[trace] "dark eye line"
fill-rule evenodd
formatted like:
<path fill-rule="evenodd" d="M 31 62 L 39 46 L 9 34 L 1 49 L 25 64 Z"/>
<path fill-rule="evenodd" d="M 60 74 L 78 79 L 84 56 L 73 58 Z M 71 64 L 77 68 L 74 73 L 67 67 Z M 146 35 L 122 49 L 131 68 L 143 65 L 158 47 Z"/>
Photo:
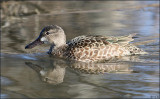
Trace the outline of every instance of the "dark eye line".
<path fill-rule="evenodd" d="M 51 33 L 47 32 L 46 31 L 46 35 L 49 35 Z"/>

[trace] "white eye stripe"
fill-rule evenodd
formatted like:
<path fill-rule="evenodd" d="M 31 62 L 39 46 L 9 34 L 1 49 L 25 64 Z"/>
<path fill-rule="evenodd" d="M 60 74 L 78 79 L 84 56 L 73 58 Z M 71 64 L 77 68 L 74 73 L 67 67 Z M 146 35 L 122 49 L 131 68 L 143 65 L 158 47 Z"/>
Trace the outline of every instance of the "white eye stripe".
<path fill-rule="evenodd" d="M 41 41 L 45 42 L 43 41 L 49 41 L 45 38 L 47 37 L 43 37 L 42 36 Z"/>

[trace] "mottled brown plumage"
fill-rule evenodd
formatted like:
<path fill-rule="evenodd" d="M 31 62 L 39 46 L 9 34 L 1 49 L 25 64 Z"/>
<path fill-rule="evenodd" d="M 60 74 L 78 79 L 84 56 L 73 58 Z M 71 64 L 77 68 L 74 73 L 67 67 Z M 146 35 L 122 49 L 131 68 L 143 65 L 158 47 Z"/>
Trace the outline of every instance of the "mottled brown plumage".
<path fill-rule="evenodd" d="M 70 59 L 85 62 L 95 62 L 105 60 L 109 60 L 116 57 L 119 57 L 127 55 L 142 54 L 143 54 L 147 53 L 142 50 L 131 44 L 128 43 L 134 40 L 131 38 L 136 34 L 132 34 L 128 36 L 110 37 L 103 36 L 97 35 L 95 36 L 91 35 L 87 35 L 79 36 L 74 38 L 70 41 L 66 43 L 65 44 L 66 37 L 62 28 L 56 25 L 51 25 L 53 26 L 48 26 L 44 28 L 41 32 L 39 37 L 32 43 L 27 46 L 26 47 L 26 48 L 30 48 L 30 46 L 33 46 L 34 42 L 40 41 L 41 43 L 48 42 L 51 44 L 51 47 L 48 53 L 59 57 L 67 58 L 65 59 Z"/>

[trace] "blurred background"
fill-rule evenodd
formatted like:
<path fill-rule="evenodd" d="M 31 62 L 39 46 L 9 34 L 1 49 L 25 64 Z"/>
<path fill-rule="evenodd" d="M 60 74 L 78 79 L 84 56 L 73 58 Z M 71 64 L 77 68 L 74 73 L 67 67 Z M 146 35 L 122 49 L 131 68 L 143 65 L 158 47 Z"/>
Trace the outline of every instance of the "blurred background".
<path fill-rule="evenodd" d="M 143 97 L 148 98 L 155 97 L 159 97 L 159 28 L 159 1 L 14 1 L 2 0 L 0 9 L 1 11 L 1 63 L 2 67 L 1 78 L 2 85 L 1 92 L 2 92 L 1 97 L 5 98 L 8 97 L 20 98 L 24 97 L 35 98 L 41 97 L 46 98 L 56 97 L 71 98 L 102 98 L 106 97 L 111 98 L 124 97 L 141 98 Z M 42 28 L 46 26 L 46 25 L 55 24 L 61 26 L 64 30 L 66 34 L 68 40 L 80 35 L 94 35 L 115 36 L 119 36 L 128 35 L 133 33 L 137 33 L 135 41 L 132 42 L 149 53 L 149 55 L 139 57 L 138 63 L 137 61 L 132 62 L 131 69 L 135 72 L 124 74 L 119 74 L 95 75 L 89 76 L 91 75 L 79 74 L 75 73 L 72 71 L 66 71 L 64 82 L 58 86 L 52 85 L 47 84 L 38 79 L 38 75 L 32 70 L 24 64 L 28 60 L 35 60 L 36 55 L 32 53 L 44 53 L 49 50 L 49 45 L 44 45 L 36 47 L 30 50 L 25 50 L 24 47 L 29 43 L 37 38 Z M 41 55 L 37 57 L 45 57 Z"/>
<path fill-rule="evenodd" d="M 38 36 L 42 28 L 47 25 L 56 24 L 63 28 L 67 36 L 67 41 L 79 35 L 95 34 L 108 36 L 113 35 L 127 35 L 133 33 L 138 33 L 138 35 L 148 36 L 153 35 L 153 36 L 158 34 L 159 18 L 159 11 L 158 7 L 159 7 L 158 1 L 150 1 L 146 2 L 140 1 L 86 1 L 7 1 L 5 0 L 1 2 L 1 9 L 2 37 L 1 39 L 2 43 L 2 52 L 25 53 L 24 45 L 27 44 Z"/>

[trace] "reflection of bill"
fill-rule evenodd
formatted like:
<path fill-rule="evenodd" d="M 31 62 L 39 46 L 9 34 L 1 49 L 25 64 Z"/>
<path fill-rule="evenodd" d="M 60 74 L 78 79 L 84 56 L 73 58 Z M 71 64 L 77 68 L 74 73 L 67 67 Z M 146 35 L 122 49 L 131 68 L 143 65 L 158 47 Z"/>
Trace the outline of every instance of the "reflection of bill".
<path fill-rule="evenodd" d="M 48 82 L 46 83 L 57 84 L 62 83 L 64 78 L 65 72 L 65 67 L 61 66 L 57 65 L 59 64 L 54 65 L 54 67 L 52 66 L 48 68 L 48 67 L 45 68 L 39 65 L 31 63 L 32 62 L 25 62 L 26 65 L 30 67 L 38 73 L 39 73 L 42 80 L 43 81 Z"/>
<path fill-rule="evenodd" d="M 37 64 L 30 62 L 25 62 L 25 64 L 37 72 L 40 76 L 41 80 L 46 82 L 49 83 L 54 84 L 58 84 L 62 83 L 64 78 L 65 72 L 65 68 L 68 67 L 73 70 L 77 72 L 89 74 L 93 74 L 106 73 L 130 73 L 132 70 L 129 69 L 130 65 L 125 63 L 89 63 L 73 61 L 68 62 L 60 59 L 53 59 L 55 60 L 40 61 L 39 60 Z M 43 67 L 42 65 L 43 63 Z"/>

